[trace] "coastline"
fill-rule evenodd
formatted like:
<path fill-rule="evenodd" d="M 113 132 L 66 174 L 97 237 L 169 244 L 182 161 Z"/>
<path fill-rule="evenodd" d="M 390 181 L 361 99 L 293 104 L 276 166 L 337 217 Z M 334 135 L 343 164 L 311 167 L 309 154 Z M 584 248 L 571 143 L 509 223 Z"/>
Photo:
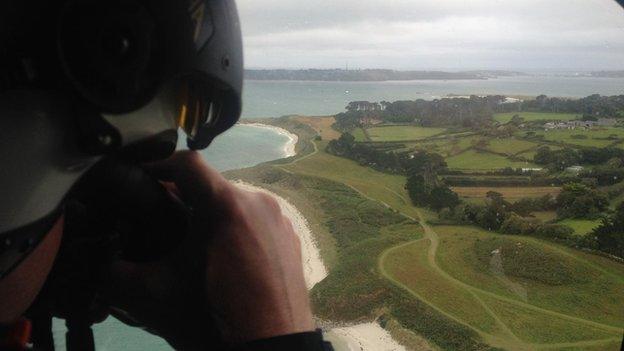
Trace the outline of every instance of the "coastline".
<path fill-rule="evenodd" d="M 291 222 L 296 233 L 300 239 L 304 273 L 307 289 L 311 290 L 315 284 L 323 280 L 329 274 L 323 262 L 315 239 L 306 219 L 300 211 L 289 201 L 269 190 L 240 180 L 232 180 L 233 184 L 247 191 L 260 192 L 273 196 L 277 201 L 283 213 Z M 324 332 L 326 339 L 332 342 L 336 351 L 405 351 L 406 348 L 393 339 L 389 331 L 383 328 L 375 321 L 366 323 L 334 327 Z M 256 127 L 272 129 L 280 134 L 287 136 L 289 140 L 284 148 L 286 157 L 291 157 L 296 154 L 295 147 L 298 140 L 298 136 L 282 128 L 259 123 L 239 123 L 243 125 L 248 125 Z"/>
<path fill-rule="evenodd" d="M 320 253 L 306 219 L 296 207 L 282 197 L 266 189 L 235 179 L 232 183 L 244 190 L 255 192 L 261 192 L 273 196 L 277 201 L 284 215 L 289 218 L 297 235 L 300 237 L 305 279 L 308 290 L 312 289 L 314 285 L 324 279 L 328 273 L 326 268 L 321 259 Z M 405 351 L 406 348 L 393 339 L 390 333 L 375 322 L 369 322 L 354 325 L 338 327 L 325 331 L 326 338 L 334 344 L 336 351 Z"/>
<path fill-rule="evenodd" d="M 301 242 L 301 249 L 306 287 L 310 290 L 317 283 L 324 279 L 328 273 L 326 268 L 321 258 L 320 253 L 306 219 L 295 206 L 280 196 L 268 190 L 239 180 L 232 182 L 237 186 L 242 189 L 253 192 L 261 192 L 273 196 L 277 201 L 282 211 L 283 215 L 287 217 L 291 222 L 294 230 Z"/>
<path fill-rule="evenodd" d="M 248 123 L 243 121 L 239 121 L 236 125 L 250 126 L 258 128 L 262 128 L 271 130 L 281 135 L 286 136 L 289 140 L 285 144 L 283 148 L 284 155 L 283 158 L 287 158 L 292 157 L 296 155 L 296 145 L 298 141 L 298 136 L 283 128 L 267 124 L 255 122 Z"/>

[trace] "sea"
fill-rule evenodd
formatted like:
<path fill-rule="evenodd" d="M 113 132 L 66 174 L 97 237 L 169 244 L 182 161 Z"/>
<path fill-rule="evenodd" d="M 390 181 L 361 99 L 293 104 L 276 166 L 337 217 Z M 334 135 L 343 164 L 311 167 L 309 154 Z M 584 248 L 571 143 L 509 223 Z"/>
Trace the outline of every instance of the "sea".
<path fill-rule="evenodd" d="M 269 81 L 246 81 L 244 86 L 242 119 L 258 119 L 291 115 L 325 116 L 342 112 L 349 101 L 387 101 L 425 99 L 430 100 L 451 95 L 478 95 L 497 94 L 509 96 L 534 96 L 542 94 L 563 97 L 584 97 L 592 94 L 611 95 L 624 94 L 624 78 L 565 77 L 552 75 L 506 77 L 484 80 L 460 80 L 365 82 Z M 284 144 L 289 141 L 288 136 L 266 128 L 238 124 L 214 140 L 211 147 L 201 152 L 207 162 L 220 171 L 250 167 L 260 163 L 284 157 Z M 100 351 L 166 351 L 173 350 L 162 339 L 155 337 L 140 329 L 128 327 L 109 317 L 105 322 L 94 326 L 96 349 Z M 58 350 L 65 350 L 64 326 L 61 320 L 55 320 L 53 331 Z M 182 138 L 178 146 L 183 149 L 184 145 Z"/>

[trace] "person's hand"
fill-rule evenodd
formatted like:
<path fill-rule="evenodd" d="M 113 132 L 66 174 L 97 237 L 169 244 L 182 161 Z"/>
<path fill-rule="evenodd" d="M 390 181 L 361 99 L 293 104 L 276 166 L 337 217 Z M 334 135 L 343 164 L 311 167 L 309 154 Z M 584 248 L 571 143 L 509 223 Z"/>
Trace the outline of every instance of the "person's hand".
<path fill-rule="evenodd" d="M 289 220 L 283 216 L 276 201 L 267 194 L 249 192 L 238 188 L 205 164 L 196 152 L 182 152 L 165 161 L 150 166 L 154 175 L 162 181 L 193 211 L 191 229 L 188 238 L 169 256 L 158 262 L 147 264 L 117 262 L 113 264 L 109 285 L 104 296 L 113 307 L 117 317 L 129 323 L 137 323 L 162 336 L 175 346 L 184 349 L 199 349 L 211 344 L 211 325 L 216 325 L 220 335 L 226 343 L 234 344 L 269 337 L 313 330 L 314 326 L 303 274 L 300 243 Z"/>

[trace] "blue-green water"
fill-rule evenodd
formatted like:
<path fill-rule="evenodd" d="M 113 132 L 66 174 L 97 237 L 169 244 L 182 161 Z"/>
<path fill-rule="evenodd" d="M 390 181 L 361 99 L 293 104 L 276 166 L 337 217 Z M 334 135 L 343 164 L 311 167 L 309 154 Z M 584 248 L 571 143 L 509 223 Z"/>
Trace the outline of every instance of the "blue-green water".
<path fill-rule="evenodd" d="M 387 82 L 291 82 L 247 81 L 245 86 L 243 118 L 258 118 L 297 114 L 316 116 L 334 114 L 342 111 L 348 102 L 358 100 L 380 101 L 385 100 L 389 101 L 420 98 L 431 99 L 453 94 L 487 94 L 532 95 L 545 94 L 553 96 L 581 97 L 596 93 L 607 95 L 624 94 L 624 79 L 598 78 L 527 77 L 512 77 L 490 80 Z M 238 125 L 214 140 L 210 148 L 202 152 L 208 162 L 214 167 L 221 171 L 252 166 L 259 163 L 283 157 L 283 145 L 289 138 L 268 129 L 249 126 Z M 109 317 L 108 321 L 94 327 L 98 351 L 157 351 L 172 350 L 164 341 L 145 332 L 134 328 L 130 328 Z M 56 321 L 54 331 L 59 351 L 64 349 L 64 334 L 62 322 Z"/>
<path fill-rule="evenodd" d="M 374 101 L 387 101 L 425 99 L 429 100 L 453 94 L 467 95 L 474 94 L 526 95 L 533 96 L 543 94 L 562 97 L 582 97 L 597 93 L 604 95 L 615 95 L 624 94 L 624 78 L 607 78 L 536 76 L 519 76 L 485 80 L 453 80 L 373 82 L 330 82 L 270 81 L 245 81 L 243 118 L 258 118 L 297 114 L 314 116 L 335 114 L 342 111 L 348 102 L 361 100 Z"/>

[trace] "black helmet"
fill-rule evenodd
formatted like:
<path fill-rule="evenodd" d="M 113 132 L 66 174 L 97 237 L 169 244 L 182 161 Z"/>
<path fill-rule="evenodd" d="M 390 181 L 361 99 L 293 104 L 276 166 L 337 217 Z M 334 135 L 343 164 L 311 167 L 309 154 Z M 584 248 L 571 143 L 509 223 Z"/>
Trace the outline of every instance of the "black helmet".
<path fill-rule="evenodd" d="M 168 157 L 175 149 L 178 126 L 185 131 L 189 149 L 207 148 L 213 138 L 233 125 L 240 116 L 243 65 L 240 28 L 234 0 L 46 0 L 24 1 L 14 0 L 0 3 L 0 229 L 0 278 L 19 262 L 41 238 L 42 229 L 50 225 L 68 192 L 82 174 L 106 154 L 121 154 L 139 162 Z"/>

